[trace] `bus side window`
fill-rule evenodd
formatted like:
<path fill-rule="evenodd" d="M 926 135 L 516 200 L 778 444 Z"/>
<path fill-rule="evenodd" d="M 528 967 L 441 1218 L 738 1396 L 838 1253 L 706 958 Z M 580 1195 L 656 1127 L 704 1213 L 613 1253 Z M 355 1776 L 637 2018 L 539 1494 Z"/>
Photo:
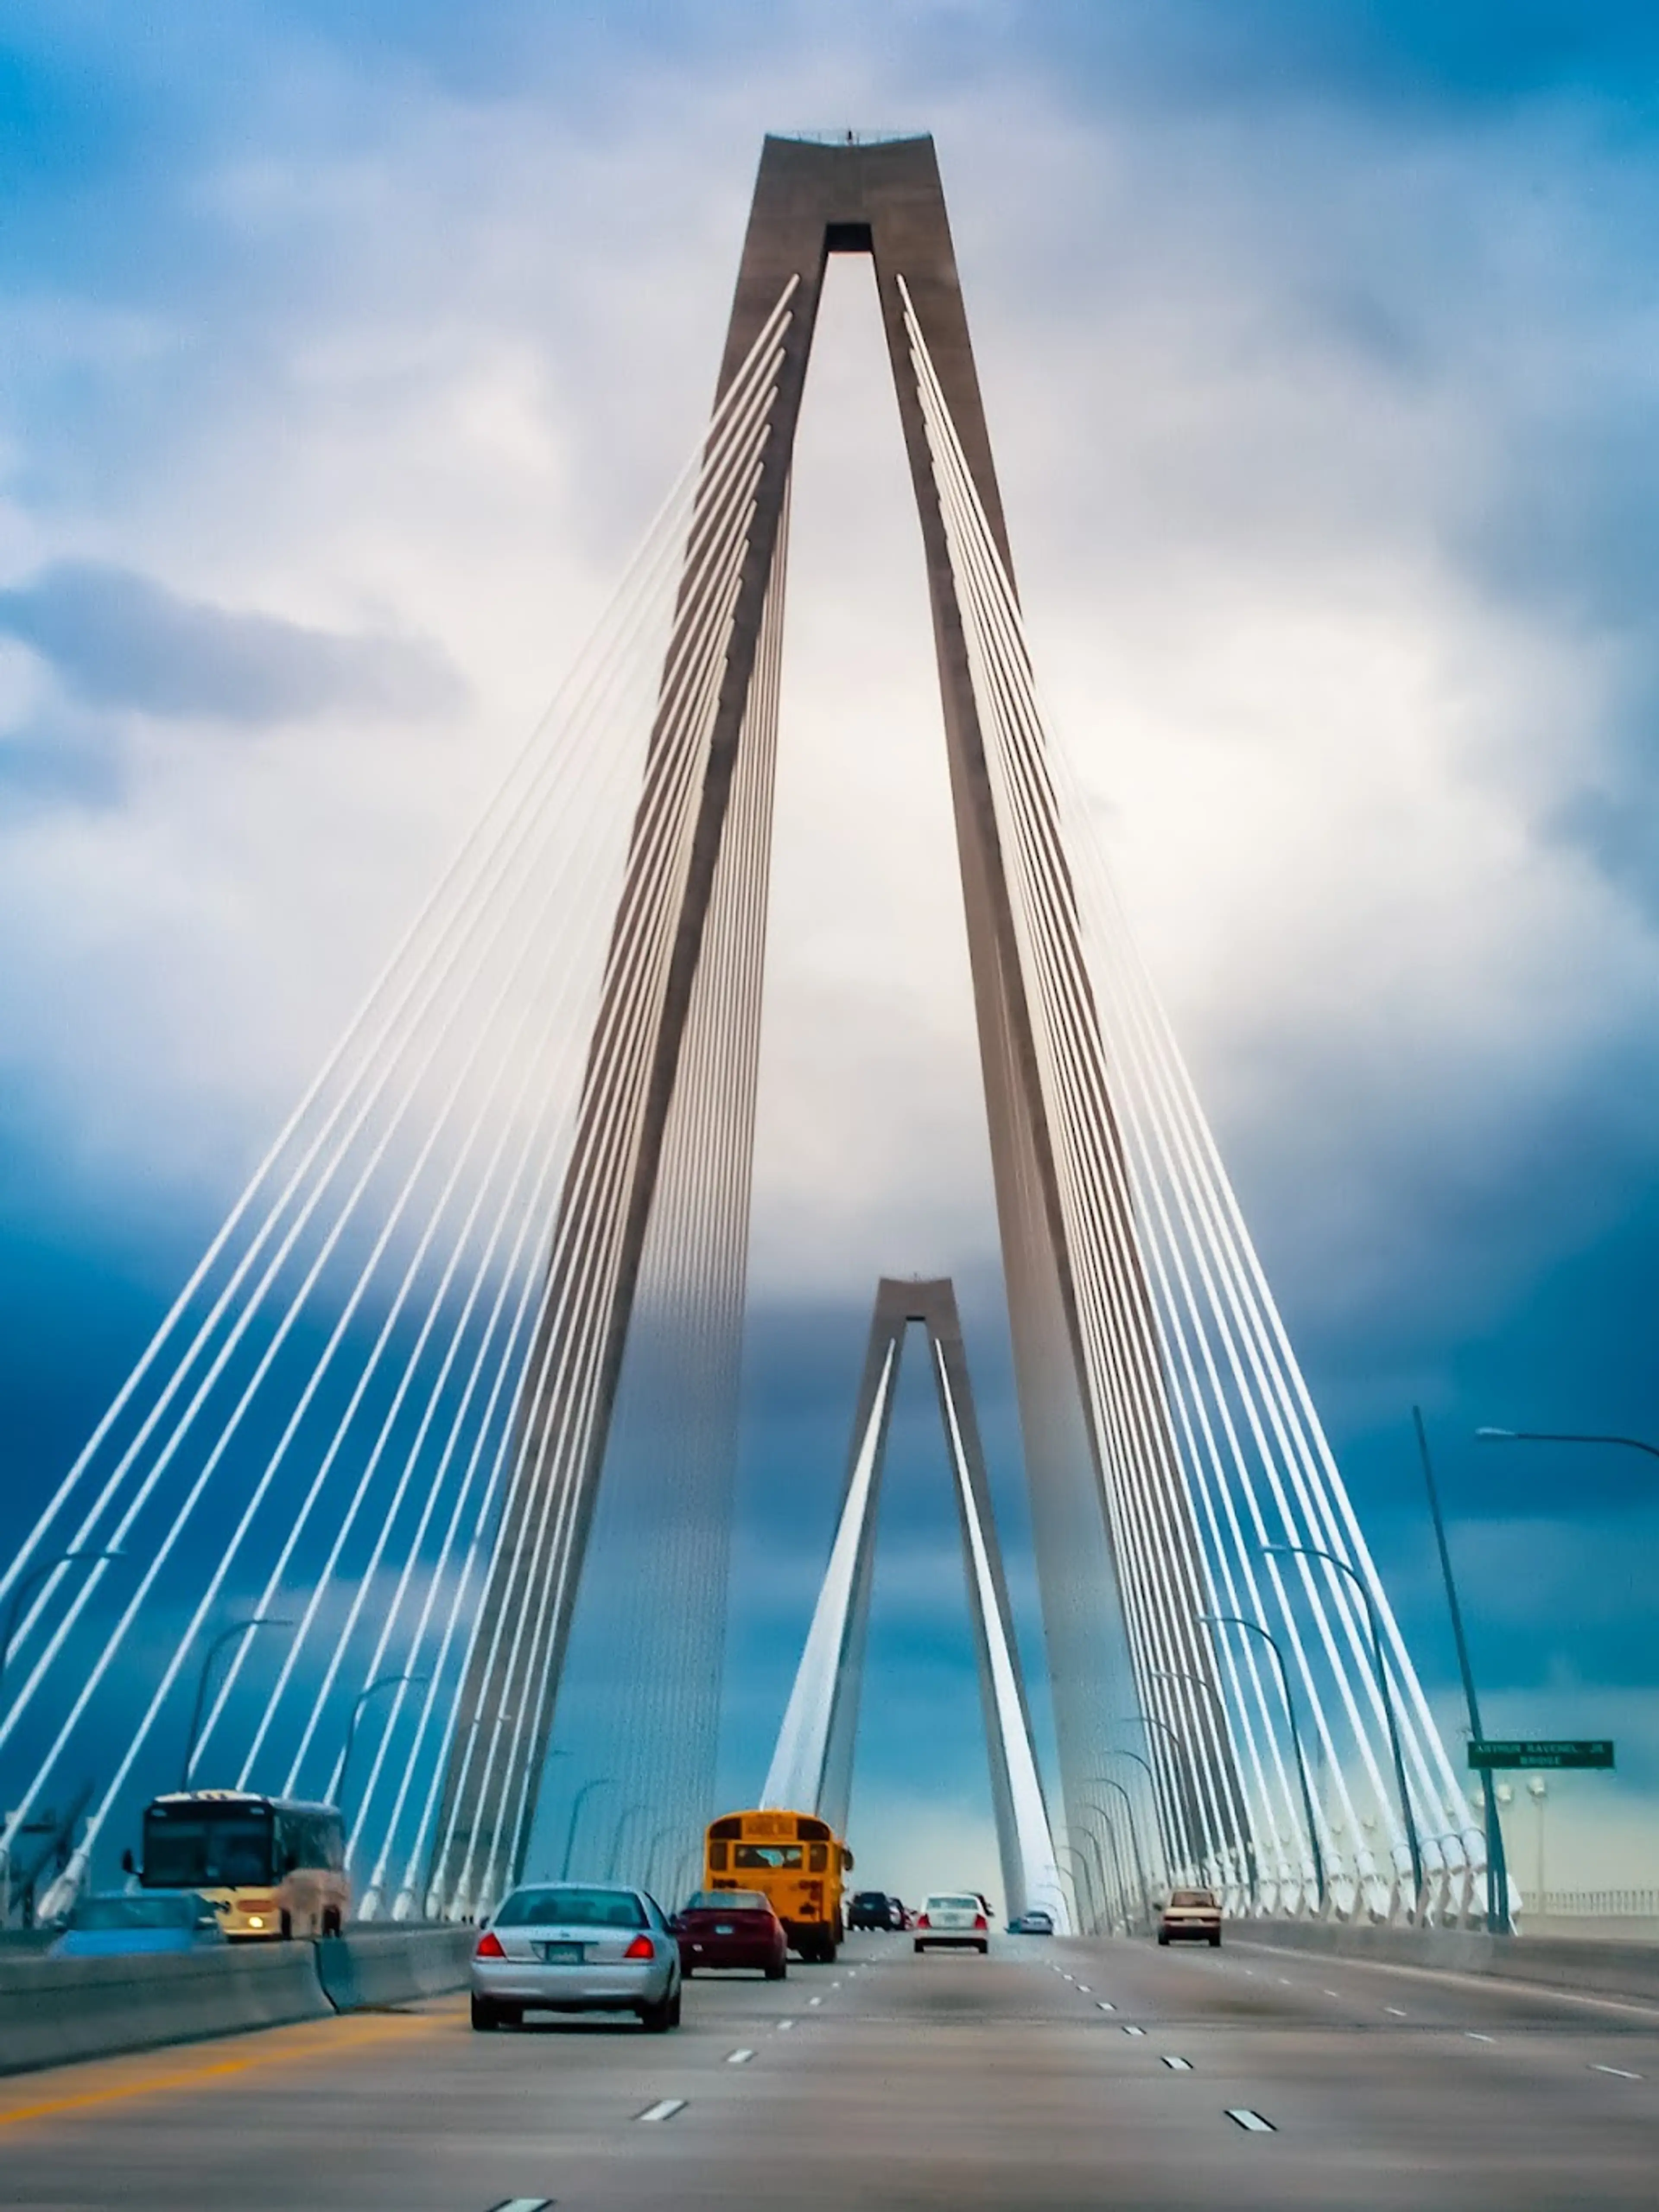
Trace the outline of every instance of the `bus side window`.
<path fill-rule="evenodd" d="M 724 1840 L 710 1843 L 708 1856 L 711 1869 L 724 1871 L 728 1864 L 728 1845 Z"/>
<path fill-rule="evenodd" d="M 808 1856 L 809 1870 L 814 1873 L 822 1873 L 826 1870 L 828 1861 L 828 1846 L 821 1843 L 814 1843 L 809 1846 Z"/>

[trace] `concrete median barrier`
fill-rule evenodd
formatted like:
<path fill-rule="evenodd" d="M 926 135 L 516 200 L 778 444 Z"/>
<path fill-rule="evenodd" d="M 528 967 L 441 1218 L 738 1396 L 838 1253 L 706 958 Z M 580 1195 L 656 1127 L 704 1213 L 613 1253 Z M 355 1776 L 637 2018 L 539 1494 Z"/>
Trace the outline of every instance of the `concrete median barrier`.
<path fill-rule="evenodd" d="M 62 1960 L 9 1952 L 0 1955 L 0 2074 L 329 2016 L 330 2012 L 308 1943 L 266 1948 L 229 1948 L 180 1956 Z"/>
<path fill-rule="evenodd" d="M 1659 1944 L 1604 1941 L 1590 1937 L 1494 1936 L 1482 1931 L 1358 1925 L 1329 1923 L 1256 1921 L 1232 1923 L 1229 1941 L 1355 1960 L 1473 1974 L 1595 1995 L 1659 2000 Z"/>
<path fill-rule="evenodd" d="M 433 1927 L 354 1928 L 339 1938 L 324 1939 L 315 1946 L 316 1971 L 321 1989 L 337 2012 L 394 2007 L 459 1990 L 466 1984 L 468 1963 L 477 1933 L 471 1927 L 445 1924 Z"/>

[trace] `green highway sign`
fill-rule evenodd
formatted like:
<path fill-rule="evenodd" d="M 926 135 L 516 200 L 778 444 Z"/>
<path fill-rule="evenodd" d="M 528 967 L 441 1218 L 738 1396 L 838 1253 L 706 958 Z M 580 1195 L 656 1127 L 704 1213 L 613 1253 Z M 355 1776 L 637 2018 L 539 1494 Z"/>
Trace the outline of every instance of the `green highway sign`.
<path fill-rule="evenodd" d="M 1614 1764 L 1614 1747 L 1612 1740 L 1532 1740 L 1472 1741 L 1468 1746 L 1468 1765 L 1473 1769 L 1611 1769 Z"/>

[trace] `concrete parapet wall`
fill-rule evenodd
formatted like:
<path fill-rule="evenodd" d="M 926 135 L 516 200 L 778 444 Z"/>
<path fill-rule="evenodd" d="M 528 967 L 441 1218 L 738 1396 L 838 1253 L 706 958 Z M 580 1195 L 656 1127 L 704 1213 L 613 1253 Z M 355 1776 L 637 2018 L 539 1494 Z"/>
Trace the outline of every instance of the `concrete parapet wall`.
<path fill-rule="evenodd" d="M 63 1960 L 28 1954 L 0 1956 L 0 2072 L 16 2072 L 95 2057 L 326 2016 L 331 2010 L 318 1978 L 310 1944 L 289 1944 L 267 1948 L 237 1948 L 174 1956 Z"/>
<path fill-rule="evenodd" d="M 325 1942 L 228 1947 L 180 1956 L 59 1960 L 9 1948 L 0 1953 L 0 2075 L 326 2017 L 335 2013 L 415 2002 L 464 1987 L 476 1930 L 447 1927 L 359 1929 Z"/>
<path fill-rule="evenodd" d="M 343 2011 L 406 2004 L 465 1987 L 477 1930 L 470 1926 L 444 1925 L 430 1927 L 351 1929 L 343 1937 L 321 1940 L 315 1947 L 316 1970 L 320 1986 L 335 2010 Z"/>
<path fill-rule="evenodd" d="M 1331 1923 L 1251 1921 L 1231 1924 L 1229 1941 L 1358 1960 L 1480 1975 L 1592 1994 L 1659 2000 L 1659 1943 L 1610 1942 L 1594 1937 L 1494 1936 L 1481 1931 L 1354 1925 Z"/>

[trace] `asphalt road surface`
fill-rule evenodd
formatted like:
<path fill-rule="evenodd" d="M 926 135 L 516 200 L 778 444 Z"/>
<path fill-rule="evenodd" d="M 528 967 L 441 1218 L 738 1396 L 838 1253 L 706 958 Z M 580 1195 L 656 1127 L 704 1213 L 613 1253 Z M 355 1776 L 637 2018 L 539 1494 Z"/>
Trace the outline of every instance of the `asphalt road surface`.
<path fill-rule="evenodd" d="M 1659 2204 L 1659 2010 L 1235 1945 L 1219 1952 L 1000 1937 L 991 1955 L 912 1954 L 908 1938 L 859 1936 L 833 1967 L 793 1967 L 786 1984 L 725 1976 L 691 1982 L 678 2034 L 648 2038 L 630 2023 L 563 2023 L 516 2034 L 473 2035 L 459 1999 L 36 2074 L 0 2081 L 0 2205 L 187 2212 L 480 2212 L 647 2207 L 674 2212 L 918 2212 L 1117 2208 L 1410 2208 L 1410 2212 L 1550 2212 Z"/>

